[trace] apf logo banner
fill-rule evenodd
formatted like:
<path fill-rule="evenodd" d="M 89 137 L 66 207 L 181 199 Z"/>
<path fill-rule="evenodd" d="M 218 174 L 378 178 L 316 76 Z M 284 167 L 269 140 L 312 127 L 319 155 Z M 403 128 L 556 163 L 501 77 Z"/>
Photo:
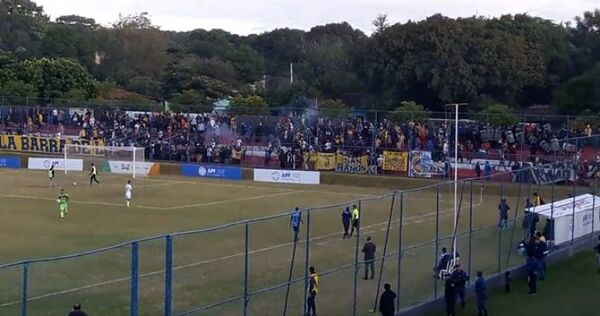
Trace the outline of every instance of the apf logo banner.
<path fill-rule="evenodd" d="M 210 165 L 188 164 L 183 164 L 181 168 L 182 175 L 187 176 L 198 177 L 215 178 L 233 180 L 242 180 L 242 169 L 239 167 L 228 166 Z"/>
<path fill-rule="evenodd" d="M 253 173 L 254 175 L 254 181 L 262 182 L 281 183 L 306 184 L 320 184 L 320 172 L 308 171 L 285 170 L 267 169 L 254 169 Z"/>

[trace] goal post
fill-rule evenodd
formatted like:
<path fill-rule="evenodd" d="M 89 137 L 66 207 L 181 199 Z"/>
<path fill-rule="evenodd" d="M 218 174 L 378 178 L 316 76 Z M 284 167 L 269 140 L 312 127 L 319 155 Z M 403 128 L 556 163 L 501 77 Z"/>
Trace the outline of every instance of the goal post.
<path fill-rule="evenodd" d="M 81 145 L 73 144 L 65 144 L 64 151 L 64 157 L 65 175 L 69 172 L 69 164 L 74 160 L 81 160 L 85 171 L 93 162 L 99 171 L 120 174 L 129 174 L 134 178 L 140 174 L 139 169 L 141 163 L 145 162 L 145 149 L 142 147 L 129 147 L 107 146 Z"/>

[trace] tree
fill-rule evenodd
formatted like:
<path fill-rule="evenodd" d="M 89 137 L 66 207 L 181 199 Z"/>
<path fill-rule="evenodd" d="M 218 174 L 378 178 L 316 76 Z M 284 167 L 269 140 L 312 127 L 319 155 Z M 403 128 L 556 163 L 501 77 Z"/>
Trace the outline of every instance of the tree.
<path fill-rule="evenodd" d="M 346 118 L 351 115 L 351 111 L 344 103 L 344 102 L 338 99 L 332 100 L 334 99 L 329 99 L 319 104 L 319 110 L 322 116 L 329 118 Z"/>
<path fill-rule="evenodd" d="M 73 26 L 78 26 L 84 28 L 92 29 L 96 29 L 100 26 L 96 23 L 95 19 L 76 15 L 69 15 L 65 16 L 61 16 L 56 19 L 56 24 L 61 24 Z"/>
<path fill-rule="evenodd" d="M 424 122 L 430 117 L 430 113 L 424 106 L 413 101 L 403 101 L 400 106 L 394 110 L 391 114 L 391 118 L 397 121 L 406 123 L 411 122 Z"/>
<path fill-rule="evenodd" d="M 155 80 L 160 80 L 165 67 L 169 61 L 166 52 L 166 43 L 165 34 L 151 24 L 147 12 L 138 15 L 122 17 L 111 29 L 102 29 L 98 31 L 98 54 L 102 57 L 98 66 L 98 71 L 101 78 L 114 80 L 121 85 L 126 86 L 133 77 L 149 77 Z"/>
<path fill-rule="evenodd" d="M 23 81 L 28 83 L 35 87 L 39 97 L 62 98 L 63 94 L 71 90 L 79 90 L 84 94 L 86 98 L 93 98 L 96 94 L 96 82 L 92 76 L 79 64 L 71 60 L 62 58 L 56 59 L 43 58 L 37 59 L 25 60 L 18 65 L 18 78 Z"/>
<path fill-rule="evenodd" d="M 259 96 L 251 96 L 247 97 L 236 97 L 232 99 L 229 110 L 232 114 L 239 115 L 269 115 L 270 111 L 265 101 Z"/>
<path fill-rule="evenodd" d="M 42 38 L 49 19 L 44 13 L 42 7 L 29 0 L 4 0 L 0 2 L 0 50 L 5 50 L 13 52 L 22 52 L 24 56 L 34 56 L 37 52 L 37 47 L 41 38 Z"/>
<path fill-rule="evenodd" d="M 595 67 L 583 73 L 582 75 L 572 78 L 559 88 L 553 101 L 553 105 L 559 108 L 563 113 L 578 114 L 587 109 L 597 112 L 600 111 L 600 81 L 597 79 L 600 78 L 600 62 Z"/>
<path fill-rule="evenodd" d="M 498 127 L 507 126 L 511 126 L 519 122 L 519 116 L 515 113 L 513 109 L 506 105 L 502 104 L 490 104 L 480 112 L 480 121 L 487 122 L 494 126 Z"/>
<path fill-rule="evenodd" d="M 375 28 L 374 32 L 378 34 L 382 33 L 385 29 L 389 27 L 389 24 L 387 20 L 388 19 L 387 14 L 378 14 L 376 18 L 372 21 L 372 24 Z"/>
<path fill-rule="evenodd" d="M 3 83 L 0 87 L 0 94 L 3 95 L 8 96 L 29 97 L 33 97 L 37 96 L 36 88 L 32 85 L 19 80 L 15 81 L 10 81 Z"/>

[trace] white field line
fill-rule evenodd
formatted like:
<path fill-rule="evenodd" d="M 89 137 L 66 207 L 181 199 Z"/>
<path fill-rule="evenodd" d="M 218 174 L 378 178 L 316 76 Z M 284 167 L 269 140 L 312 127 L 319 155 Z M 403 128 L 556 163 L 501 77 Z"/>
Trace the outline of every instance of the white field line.
<path fill-rule="evenodd" d="M 41 197 L 22 195 L 2 195 L 0 197 L 5 198 L 27 199 L 32 200 L 39 200 L 54 201 L 57 199 L 46 197 Z M 103 202 L 89 202 L 85 201 L 69 200 L 70 203 L 80 204 L 97 205 L 111 206 L 120 207 L 126 207 L 126 205 L 122 204 Z M 143 209 L 160 210 L 164 210 L 164 208 L 149 206 L 135 205 L 131 207 Z"/>
<path fill-rule="evenodd" d="M 147 179 L 144 181 L 165 182 L 172 182 L 214 186 L 223 187 L 228 187 L 250 189 L 270 190 L 281 191 L 302 191 L 307 192 L 328 194 L 359 197 L 371 197 L 373 198 L 380 197 L 380 195 L 371 195 L 359 193 L 343 192 L 324 190 L 316 190 L 305 188 L 294 188 L 272 187 L 253 185 L 244 185 L 219 182 L 188 181 L 180 181 L 164 179 Z M 427 198 L 422 200 L 428 200 Z"/>
<path fill-rule="evenodd" d="M 137 185 L 133 188 L 135 189 L 139 188 L 144 189 L 160 187 L 167 186 L 175 185 L 180 184 L 185 184 L 185 182 L 181 181 L 178 181 L 174 182 L 170 182 L 158 184 L 152 185 Z"/>
<path fill-rule="evenodd" d="M 28 297 L 26 301 L 33 301 L 64 294 L 76 292 L 89 289 L 126 281 L 130 280 L 130 277 L 124 277 L 86 285 L 79 287 L 58 291 L 48 293 L 36 296 Z M 213 263 L 244 256 L 245 252 L 241 252 L 212 259 L 203 260 L 173 267 L 173 271 L 176 271 L 200 265 Z M 288 246 L 292 245 L 292 242 L 288 242 L 248 251 L 248 255 L 260 253 Z M 435 212 L 407 217 L 404 219 L 410 221 L 405 224 L 408 225 L 418 223 L 418 220 L 426 217 L 430 217 L 433 213 L 435 216 Z M 363 226 L 362 229 L 366 229 L 361 233 L 366 234 L 381 230 L 385 231 L 386 227 L 382 229 L 368 230 L 388 223 L 387 221 L 374 224 Z M 311 241 L 316 241 L 340 235 L 340 233 L 338 232 L 315 237 L 308 239 Z M 139 274 L 139 278 L 163 274 L 165 270 L 158 270 L 150 272 Z M 21 303 L 21 300 L 0 304 L 0 308 L 16 305 Z M 341 239 L 337 238 L 330 241 L 317 243 L 316 245 L 323 245 L 332 241 L 340 241 Z M 440 212 L 440 213 L 444 212 L 447 216 L 454 209 L 447 209 Z M 481 205 L 479 204 L 473 204 L 474 207 Z M 301 244 L 305 240 L 300 240 Z"/>
<path fill-rule="evenodd" d="M 239 198 L 235 199 L 229 199 L 223 200 L 204 203 L 192 204 L 176 206 L 172 207 L 164 208 L 166 210 L 172 210 L 190 208 L 199 207 L 210 206 L 228 203 L 232 203 L 236 202 L 253 200 L 273 197 L 277 196 L 288 195 L 297 193 L 301 193 L 304 191 L 299 190 L 297 191 L 281 192 L 277 193 L 258 195 L 250 197 Z"/>

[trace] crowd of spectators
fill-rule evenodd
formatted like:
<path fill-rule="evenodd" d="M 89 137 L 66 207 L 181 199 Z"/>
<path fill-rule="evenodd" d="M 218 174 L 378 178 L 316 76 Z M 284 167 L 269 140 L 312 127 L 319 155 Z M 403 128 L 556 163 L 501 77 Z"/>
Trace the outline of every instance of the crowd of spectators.
<path fill-rule="evenodd" d="M 304 152 L 336 152 L 351 156 L 368 155 L 373 165 L 381 161 L 382 150 L 423 150 L 432 152 L 434 161 L 444 161 L 446 157 L 453 156 L 454 127 L 451 120 L 432 119 L 424 122 L 399 122 L 384 118 L 377 121 L 358 116 L 347 119 L 333 119 L 307 114 L 296 116 L 287 115 L 276 117 L 236 116 L 225 113 L 190 114 L 186 113 L 160 112 L 149 113 L 117 110 L 95 110 L 40 107 L 0 107 L 0 122 L 4 132 L 22 134 L 69 135 L 87 139 L 103 140 L 105 145 L 146 147 L 146 159 L 220 163 L 240 163 L 247 154 L 263 156 L 265 165 L 277 160 L 281 167 L 295 168 L 300 166 Z M 521 123 L 508 127 L 494 127 L 486 123 L 464 120 L 458 126 L 459 149 L 458 153 L 459 163 L 472 163 L 473 159 L 490 159 L 499 160 L 508 167 L 519 161 L 547 162 L 549 158 L 576 153 L 578 149 L 572 142 L 561 141 L 570 137 L 589 135 L 593 133 L 589 125 L 585 130 L 579 131 L 568 129 L 566 123 L 555 127 L 549 123 Z"/>

